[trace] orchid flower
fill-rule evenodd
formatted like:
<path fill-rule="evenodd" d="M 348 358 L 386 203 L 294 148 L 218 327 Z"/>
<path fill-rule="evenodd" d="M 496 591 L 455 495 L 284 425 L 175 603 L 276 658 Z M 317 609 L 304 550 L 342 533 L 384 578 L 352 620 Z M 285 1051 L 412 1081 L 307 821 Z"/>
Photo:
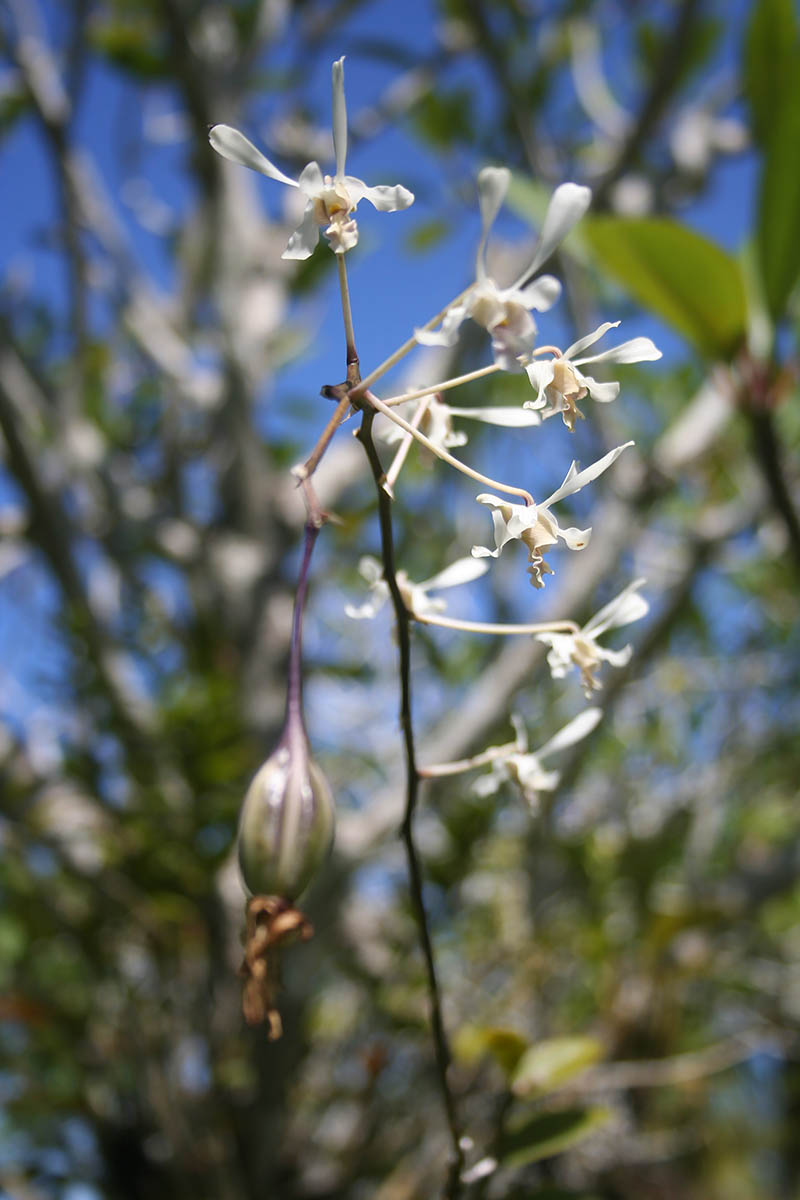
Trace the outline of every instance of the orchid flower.
<path fill-rule="evenodd" d="M 603 660 L 615 667 L 624 667 L 629 661 L 633 652 L 630 644 L 619 650 L 609 650 L 597 644 L 597 638 L 606 631 L 626 625 L 643 617 L 649 610 L 648 603 L 638 590 L 644 583 L 644 579 L 637 579 L 600 610 L 577 633 L 543 633 L 536 635 L 539 641 L 551 648 L 546 658 L 554 679 L 561 679 L 573 664 L 579 669 L 584 693 L 590 699 L 592 691 L 602 687 L 595 675 Z"/>
<path fill-rule="evenodd" d="M 527 803 L 535 810 L 539 791 L 554 791 L 560 779 L 560 772 L 546 770 L 542 765 L 542 761 L 551 755 L 572 746 L 588 735 L 598 724 L 602 716 L 602 710 L 593 706 L 583 711 L 534 753 L 528 750 L 527 735 L 520 719 L 513 715 L 511 719 L 517 735 L 515 741 L 506 747 L 497 747 L 497 756 L 492 760 L 490 772 L 477 780 L 473 786 L 477 795 L 486 796 L 495 794 L 503 783 L 510 781 L 517 785 Z"/>
<path fill-rule="evenodd" d="M 525 411 L 517 406 L 488 406 L 458 407 L 450 406 L 433 392 L 418 428 L 434 443 L 445 448 L 460 447 L 468 442 L 467 434 L 453 427 L 453 417 L 473 420 L 501 427 L 528 427 L 540 424 L 541 414 L 530 411 Z M 404 430 L 398 425 L 387 423 L 388 426 L 382 434 L 383 440 L 390 445 L 401 441 L 406 435 Z M 409 401 L 397 405 L 395 410 L 410 421 L 417 409 L 417 403 Z"/>
<path fill-rule="evenodd" d="M 463 558 L 454 562 L 433 577 L 420 583 L 410 581 L 406 572 L 402 570 L 397 571 L 396 577 L 405 606 L 413 617 L 445 611 L 447 603 L 440 598 L 428 597 L 428 591 L 448 588 L 477 579 L 488 571 L 488 564 L 480 563 L 471 558 Z M 345 614 L 354 619 L 369 619 L 374 617 L 383 606 L 389 597 L 388 585 L 383 577 L 383 568 L 378 560 L 370 556 L 364 556 L 359 563 L 359 572 L 370 588 L 371 596 L 364 604 L 358 607 L 346 605 Z"/>
<path fill-rule="evenodd" d="M 562 184 L 554 192 L 546 213 L 539 240 L 532 259 L 512 285 L 502 289 L 488 273 L 486 253 L 490 230 L 508 191 L 511 175 L 507 168 L 486 167 L 480 173 L 478 179 L 479 202 L 482 220 L 482 234 L 477 253 L 475 282 L 462 299 L 448 309 L 438 331 L 414 330 L 419 344 L 453 346 L 456 341 L 460 325 L 469 317 L 490 332 L 495 363 L 503 370 L 520 371 L 519 358 L 529 355 L 534 346 L 537 330 L 531 311 L 546 311 L 556 302 L 562 289 L 557 279 L 548 275 L 532 278 L 553 253 L 558 245 L 587 210 L 591 199 L 590 189 L 571 183 Z"/>
<path fill-rule="evenodd" d="M 575 357 L 599 340 L 608 330 L 619 326 L 619 321 L 603 323 L 590 334 L 571 345 L 563 354 L 548 361 L 532 361 L 524 367 L 533 387 L 539 390 L 535 401 L 525 401 L 524 408 L 539 411 L 544 419 L 561 412 L 565 423 L 572 432 L 576 419 L 584 416 L 576 403 L 588 394 L 596 401 L 606 403 L 615 400 L 620 390 L 619 382 L 598 382 L 590 376 L 586 376 L 577 368 L 585 364 L 607 362 L 630 363 L 658 360 L 662 355 L 649 337 L 638 337 L 598 354 L 580 358 Z"/>
<path fill-rule="evenodd" d="M 533 587 L 544 587 L 543 575 L 553 573 L 540 552 L 561 538 L 572 551 L 586 548 L 591 535 L 591 528 L 581 530 L 573 527 L 562 529 L 549 508 L 558 501 L 579 491 L 609 468 L 632 442 L 628 442 L 611 451 L 589 467 L 580 472 L 577 462 L 573 461 L 562 485 L 541 504 L 526 505 L 514 503 L 490 494 L 479 494 L 476 501 L 491 507 L 495 538 L 495 550 L 480 546 L 472 547 L 472 555 L 477 558 L 498 557 L 507 543 L 512 540 L 522 540 L 529 552 L 529 572 Z"/>
<path fill-rule="evenodd" d="M 240 131 L 223 124 L 214 125 L 208 134 L 211 145 L 223 157 L 301 191 L 307 201 L 301 224 L 292 235 L 282 257 L 299 260 L 308 258 L 316 247 L 321 227 L 335 254 L 341 254 L 357 245 L 358 231 L 353 214 L 360 200 L 367 199 L 378 211 L 391 212 L 407 208 L 413 203 L 414 195 L 401 185 L 368 187 L 363 181 L 345 174 L 345 162 L 347 146 L 347 120 L 344 89 L 344 56 L 332 64 L 332 121 L 336 168 L 335 176 L 324 175 L 316 162 L 308 163 L 296 181 L 286 175 L 259 151 Z"/>

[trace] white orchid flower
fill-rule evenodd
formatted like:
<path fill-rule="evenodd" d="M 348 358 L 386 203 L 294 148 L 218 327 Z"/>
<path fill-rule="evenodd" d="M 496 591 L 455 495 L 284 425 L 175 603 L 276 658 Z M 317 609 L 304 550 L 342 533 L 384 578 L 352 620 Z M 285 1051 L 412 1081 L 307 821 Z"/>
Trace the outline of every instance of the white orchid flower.
<path fill-rule="evenodd" d="M 575 357 L 621 323 L 617 321 L 602 324 L 590 334 L 574 343 L 560 356 L 547 361 L 535 361 L 525 365 L 525 370 L 537 394 L 536 400 L 524 402 L 523 408 L 540 411 L 544 419 L 561 412 L 565 424 L 572 431 L 576 419 L 584 416 L 576 403 L 588 394 L 596 401 L 606 403 L 615 400 L 621 387 L 618 382 L 599 382 L 581 372 L 578 368 L 589 363 L 615 362 L 620 363 L 632 363 L 658 360 L 662 355 L 650 338 L 638 337 L 603 352 L 585 357 Z"/>
<path fill-rule="evenodd" d="M 519 358 L 528 355 L 534 346 L 537 330 L 531 311 L 547 311 L 560 296 L 561 284 L 549 274 L 531 279 L 590 206 L 591 190 L 572 183 L 565 183 L 558 187 L 551 198 L 533 257 L 514 283 L 502 289 L 489 274 L 486 262 L 486 251 L 490 230 L 508 191 L 511 175 L 507 168 L 486 167 L 480 173 L 478 179 L 479 200 L 482 220 L 482 234 L 477 253 L 475 283 L 460 302 L 450 307 L 437 331 L 415 330 L 415 337 L 420 344 L 453 346 L 460 326 L 469 316 L 491 334 L 494 360 L 502 370 L 520 371 Z"/>
<path fill-rule="evenodd" d="M 368 187 L 363 181 L 345 174 L 347 142 L 347 120 L 344 89 L 344 56 L 332 64 L 332 121 L 336 168 L 335 176 L 324 175 L 316 162 L 308 163 L 296 181 L 286 175 L 268 159 L 239 131 L 224 124 L 214 125 L 208 134 L 211 145 L 223 157 L 300 191 L 307 200 L 301 224 L 289 240 L 282 258 L 301 260 L 309 257 L 317 245 L 321 227 L 335 254 L 344 253 L 358 243 L 358 230 L 353 214 L 360 200 L 367 199 L 378 211 L 391 212 L 407 208 L 413 203 L 414 195 L 401 185 Z"/>
<path fill-rule="evenodd" d="M 503 783 L 511 781 L 519 787 L 525 800 L 534 810 L 537 805 L 538 793 L 542 791 L 554 791 L 560 779 L 560 772 L 546 770 L 541 763 L 551 755 L 572 746 L 587 736 L 598 724 L 602 716 L 602 709 L 594 707 L 583 711 L 535 752 L 528 751 L 527 735 L 520 719 L 513 715 L 511 719 L 517 735 L 515 741 L 507 746 L 498 748 L 498 756 L 492 762 L 490 772 L 477 780 L 473 786 L 475 792 L 482 796 L 494 795 Z"/>
<path fill-rule="evenodd" d="M 440 598 L 430 598 L 428 591 L 445 589 L 475 580 L 487 572 L 488 564 L 480 563 L 471 558 L 463 558 L 454 562 L 433 577 L 420 583 L 412 582 L 405 571 L 400 570 L 395 573 L 404 604 L 412 616 L 424 616 L 441 612 L 446 609 L 446 602 Z M 370 619 L 377 614 L 389 598 L 389 589 L 385 580 L 381 563 L 371 556 L 364 556 L 359 563 L 359 572 L 370 587 L 371 597 L 360 607 L 346 605 L 345 614 L 354 619 Z"/>
<path fill-rule="evenodd" d="M 541 423 L 541 414 L 514 406 L 489 406 L 455 407 L 448 404 L 433 392 L 419 425 L 420 430 L 435 444 L 446 449 L 465 445 L 468 440 L 467 434 L 454 428 L 453 418 L 463 418 L 502 427 L 530 427 Z M 407 434 L 400 426 L 387 422 L 382 435 L 384 441 L 390 445 L 400 442 Z M 419 401 L 410 401 L 396 405 L 395 410 L 408 421 L 412 420 L 417 410 Z"/>
<path fill-rule="evenodd" d="M 562 529 L 549 508 L 558 501 L 579 491 L 609 468 L 626 448 L 635 443 L 629 441 L 611 451 L 582 472 L 574 460 L 561 486 L 541 504 L 526 505 L 514 503 L 490 494 L 479 494 L 476 501 L 491 507 L 495 538 L 495 550 L 480 546 L 472 547 L 472 555 L 477 558 L 498 557 L 507 543 L 512 540 L 521 540 L 529 552 L 529 572 L 533 587 L 544 587 L 543 575 L 554 573 L 542 556 L 542 550 L 562 539 L 571 550 L 583 550 L 591 539 L 591 527 L 582 530 L 574 527 Z"/>
<path fill-rule="evenodd" d="M 543 633 L 536 635 L 539 641 L 551 648 L 546 658 L 554 679 L 564 678 L 572 664 L 579 669 L 585 696 L 590 699 L 592 691 L 602 687 L 595 675 L 604 660 L 614 667 L 624 667 L 629 661 L 633 652 L 630 644 L 619 650 L 611 650 L 598 645 L 597 638 L 609 630 L 629 624 L 643 617 L 649 610 L 648 601 L 638 593 L 646 580 L 638 578 L 600 610 L 576 633 Z"/>

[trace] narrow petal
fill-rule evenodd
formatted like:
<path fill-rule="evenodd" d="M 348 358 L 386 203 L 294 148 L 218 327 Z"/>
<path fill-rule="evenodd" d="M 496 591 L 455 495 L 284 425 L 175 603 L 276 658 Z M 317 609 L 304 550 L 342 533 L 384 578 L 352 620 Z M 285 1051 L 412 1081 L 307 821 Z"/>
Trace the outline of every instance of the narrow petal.
<path fill-rule="evenodd" d="M 639 337 L 630 340 L 620 345 L 595 356 L 591 356 L 585 359 L 576 360 L 577 364 L 592 362 L 596 363 L 606 361 L 611 361 L 621 363 L 632 363 L 644 361 L 654 361 L 662 357 L 662 353 L 648 337 Z"/>
<path fill-rule="evenodd" d="M 632 440 L 611 451 L 602 458 L 583 471 L 579 471 L 577 463 L 573 462 L 562 485 L 544 502 L 544 506 L 548 507 L 557 501 L 577 492 L 598 477 L 612 465 L 623 451 L 634 444 Z"/>
<path fill-rule="evenodd" d="M 288 244 L 281 257 L 288 260 L 305 260 L 313 253 L 319 239 L 319 228 L 315 218 L 313 201 L 309 201 L 306 207 L 301 224 L 290 237 Z"/>
<path fill-rule="evenodd" d="M 557 733 L 536 752 L 537 757 L 541 759 L 561 750 L 568 748 L 585 738 L 598 724 L 602 717 L 602 710 L 597 707 L 591 707 L 584 710 Z"/>
<path fill-rule="evenodd" d="M 534 361 L 527 366 L 525 370 L 532 385 L 537 391 L 536 401 L 525 401 L 525 407 L 534 406 L 541 409 L 546 403 L 545 389 L 554 381 L 554 359 L 546 361 Z"/>
<path fill-rule="evenodd" d="M 606 322 L 597 327 L 593 332 L 572 344 L 564 353 L 563 357 L 567 359 L 572 359 L 583 350 L 587 348 L 605 335 L 610 329 L 618 327 L 621 322 L 617 321 L 615 322 Z"/>
<path fill-rule="evenodd" d="M 480 171 L 478 178 L 479 203 L 482 222 L 482 234 L 477 251 L 476 268 L 476 278 L 480 281 L 487 277 L 486 258 L 486 247 L 490 230 L 508 191 L 511 173 L 506 167 L 486 167 Z"/>
<path fill-rule="evenodd" d="M 403 210 L 411 206 L 414 201 L 414 194 L 401 185 L 379 185 L 372 187 L 367 186 L 363 181 L 347 176 L 345 180 L 349 194 L 355 203 L 362 198 L 366 199 L 380 212 L 391 212 Z"/>
<path fill-rule="evenodd" d="M 626 666 L 632 657 L 633 649 L 632 645 L 628 644 L 623 648 L 619 650 L 612 650 L 597 646 L 598 653 L 601 659 L 608 662 L 612 666 L 618 668 Z"/>
<path fill-rule="evenodd" d="M 586 388 L 589 394 L 596 402 L 607 403 L 616 399 L 620 391 L 620 385 L 617 381 L 609 382 L 599 382 L 591 377 L 585 376 L 580 372 L 576 371 L 576 375 L 580 381 Z"/>
<path fill-rule="evenodd" d="M 525 286 L 518 289 L 517 293 L 526 308 L 544 312 L 549 310 L 557 301 L 561 294 L 562 287 L 558 279 L 550 275 L 543 275 Z"/>
<path fill-rule="evenodd" d="M 520 284 L 542 266 L 551 256 L 559 244 L 586 212 L 591 202 L 591 189 L 572 183 L 566 183 L 559 186 L 554 193 L 548 207 L 535 254 L 527 269 L 519 278 Z"/>
<path fill-rule="evenodd" d="M 596 638 L 604 631 L 631 623 L 643 617 L 649 610 L 648 602 L 637 590 L 646 583 L 642 577 L 631 583 L 591 618 L 584 628 L 584 632 Z"/>
<path fill-rule="evenodd" d="M 536 413 L 515 407 L 497 406 L 491 407 L 449 408 L 450 415 L 478 420 L 490 424 L 503 427 L 519 427 L 534 426 L 541 423 L 541 419 Z"/>
<path fill-rule="evenodd" d="M 220 155 L 231 161 L 250 168 L 266 176 L 291 187 L 297 187 L 298 183 L 286 175 L 275 166 L 239 131 L 232 127 L 223 124 L 213 125 L 209 133 L 209 142 Z"/>
<path fill-rule="evenodd" d="M 457 340 L 459 327 L 467 317 L 467 305 L 461 304 L 452 306 L 446 313 L 439 330 L 414 329 L 414 336 L 419 345 L 436 346 L 453 346 Z"/>
<path fill-rule="evenodd" d="M 336 167 L 336 179 L 344 177 L 347 146 L 347 119 L 344 86 L 344 55 L 332 64 L 332 126 Z"/>
<path fill-rule="evenodd" d="M 480 562 L 471 557 L 465 557 L 454 562 L 430 579 L 416 586 L 426 591 L 448 588 L 473 581 L 486 573 L 490 566 L 484 562 Z"/>

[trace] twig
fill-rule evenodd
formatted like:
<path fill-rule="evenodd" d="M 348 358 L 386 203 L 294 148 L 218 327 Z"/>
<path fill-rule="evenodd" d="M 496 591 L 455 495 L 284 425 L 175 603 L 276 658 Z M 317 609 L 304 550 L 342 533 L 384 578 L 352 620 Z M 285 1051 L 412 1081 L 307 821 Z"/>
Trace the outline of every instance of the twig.
<path fill-rule="evenodd" d="M 442 1200 L 455 1200 L 461 1191 L 460 1178 L 463 1162 L 460 1130 L 454 1100 L 448 1081 L 450 1052 L 443 1019 L 441 1000 L 432 941 L 424 902 L 422 872 L 413 833 L 413 821 L 419 796 L 420 774 L 417 764 L 412 714 L 410 616 L 402 596 L 396 573 L 391 507 L 392 501 L 384 486 L 386 476 L 375 445 L 372 430 L 375 414 L 374 408 L 364 404 L 360 429 L 356 435 L 363 446 L 376 484 L 384 576 L 394 609 L 400 658 L 401 695 L 400 716 L 406 760 L 406 805 L 400 832 L 405 847 L 409 878 L 409 889 L 425 965 L 437 1076 L 451 1142 L 451 1150 L 447 1173 L 442 1192 Z M 358 362 L 350 313 L 344 256 L 338 256 L 347 343 L 348 384 L 351 389 L 359 387 Z"/>
<path fill-rule="evenodd" d="M 415 913 L 426 969 L 433 1036 L 439 1085 L 451 1139 L 451 1155 L 447 1177 L 442 1195 L 445 1200 L 453 1200 L 459 1193 L 463 1154 L 455 1105 L 447 1077 L 450 1060 L 450 1053 L 443 1020 L 440 994 L 431 937 L 424 902 L 421 867 L 413 835 L 413 820 L 418 800 L 420 773 L 417 764 L 412 720 L 410 619 L 396 577 L 390 498 L 383 486 L 385 476 L 372 434 L 374 411 L 365 407 L 362 413 L 362 423 L 357 436 L 364 447 L 376 483 L 384 574 L 395 613 L 400 660 L 401 690 L 400 717 L 405 750 L 407 776 L 406 805 L 401 831 L 407 858 L 411 899 Z"/>

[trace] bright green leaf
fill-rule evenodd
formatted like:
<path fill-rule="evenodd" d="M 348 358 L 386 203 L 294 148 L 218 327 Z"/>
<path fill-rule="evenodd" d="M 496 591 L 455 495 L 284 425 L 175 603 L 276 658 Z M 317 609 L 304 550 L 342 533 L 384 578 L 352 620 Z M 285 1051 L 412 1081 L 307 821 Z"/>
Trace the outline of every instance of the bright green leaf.
<path fill-rule="evenodd" d="M 557 1087 L 600 1059 L 603 1054 L 603 1046 L 597 1039 L 585 1036 L 551 1038 L 541 1041 L 527 1049 L 518 1062 L 512 1078 L 512 1090 L 516 1095 L 524 1097 L 543 1093 Z"/>
<path fill-rule="evenodd" d="M 731 357 L 744 337 L 746 329 L 746 306 L 743 282 L 738 262 L 717 245 L 696 232 L 665 218 L 623 218 L 599 215 L 584 222 L 584 235 L 599 265 L 621 284 L 637 301 L 675 328 L 706 357 L 725 360 Z"/>
<path fill-rule="evenodd" d="M 467 1062 L 474 1062 L 483 1057 L 488 1056 L 493 1057 L 505 1074 L 510 1078 L 514 1072 L 520 1059 L 528 1048 L 528 1041 L 521 1035 L 510 1029 L 491 1027 L 466 1026 L 459 1031 L 454 1041 L 454 1051 L 461 1060 Z"/>
<path fill-rule="evenodd" d="M 501 1165 L 505 1167 L 520 1167 L 563 1152 L 593 1133 L 609 1119 L 610 1111 L 599 1106 L 587 1109 L 570 1109 L 547 1113 L 540 1113 L 509 1129 L 504 1138 L 499 1159 Z"/>
<path fill-rule="evenodd" d="M 787 95 L 798 88 L 798 26 L 795 10 L 795 0 L 760 0 L 753 7 L 750 23 L 745 37 L 743 74 L 744 88 L 751 112 L 751 125 L 755 140 L 763 145 L 767 145 L 775 116 L 786 102 Z"/>

